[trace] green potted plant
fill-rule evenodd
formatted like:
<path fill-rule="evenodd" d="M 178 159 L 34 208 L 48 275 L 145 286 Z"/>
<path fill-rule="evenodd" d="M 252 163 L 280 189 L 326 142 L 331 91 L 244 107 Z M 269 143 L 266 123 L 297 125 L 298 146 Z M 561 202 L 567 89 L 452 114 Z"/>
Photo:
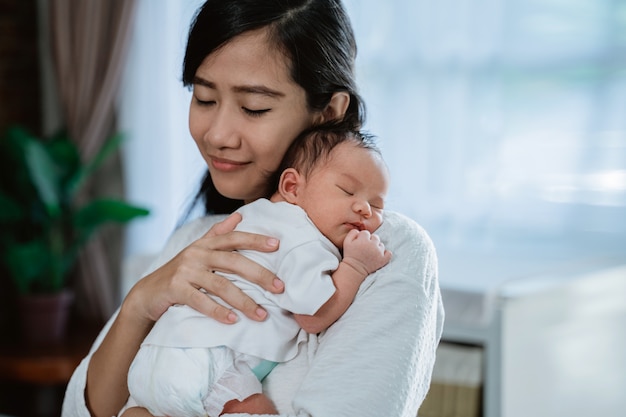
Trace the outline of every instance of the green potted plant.
<path fill-rule="evenodd" d="M 60 133 L 49 138 L 36 137 L 22 127 L 9 127 L 0 140 L 0 164 L 4 173 L 0 178 L 0 262 L 3 272 L 9 275 L 20 301 L 36 298 L 35 303 L 47 305 L 57 298 L 68 307 L 71 302 L 71 293 L 68 289 L 68 280 L 75 265 L 80 252 L 93 234 L 104 225 L 113 222 L 126 223 L 138 217 L 148 215 L 148 210 L 128 204 L 121 200 L 106 198 L 86 199 L 80 193 L 81 189 L 99 167 L 118 147 L 122 139 L 120 135 L 110 137 L 95 156 L 89 161 L 82 161 L 77 147 L 66 134 Z M 62 314 L 60 326 L 50 337 L 63 338 L 67 314 Z M 44 338 L 43 334 L 25 335 L 27 340 L 33 341 Z M 51 312 L 46 312 L 43 317 L 34 321 L 51 319 Z M 25 315 L 29 308 L 19 310 Z"/>

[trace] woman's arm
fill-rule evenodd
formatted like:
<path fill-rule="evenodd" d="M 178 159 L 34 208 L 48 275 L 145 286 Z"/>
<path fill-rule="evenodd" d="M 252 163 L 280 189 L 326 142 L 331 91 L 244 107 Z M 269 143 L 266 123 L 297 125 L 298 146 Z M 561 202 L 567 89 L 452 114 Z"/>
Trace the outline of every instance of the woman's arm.
<path fill-rule="evenodd" d="M 158 317 L 172 304 L 186 304 L 210 317 L 226 323 L 236 321 L 236 316 L 232 311 L 218 304 L 197 289 L 204 288 L 210 293 L 218 295 L 247 316 L 256 320 L 264 320 L 266 313 L 257 304 L 224 278 L 211 272 L 215 270 L 239 274 L 275 293 L 283 290 L 279 280 L 270 272 L 232 250 L 237 249 L 249 249 L 261 251 L 271 251 L 277 249 L 277 242 L 262 236 L 232 231 L 241 218 L 237 213 L 206 231 L 211 224 L 205 219 L 188 224 L 175 233 L 159 260 L 159 264 L 171 258 L 168 262 L 140 280 L 127 295 L 118 313 L 112 318 L 96 341 L 90 354 L 76 370 L 67 388 L 62 416 L 111 416 L 117 414 L 127 400 L 127 375 L 129 367 L 142 341 Z"/>
<path fill-rule="evenodd" d="M 292 361 L 278 365 L 266 379 L 264 385 L 265 391 L 283 413 L 291 415 L 320 417 L 329 416 L 414 417 L 429 388 L 436 348 L 442 333 L 443 313 L 437 274 L 437 257 L 431 241 L 424 231 L 412 221 L 395 213 L 387 213 L 384 224 L 377 233 L 394 256 L 389 264 L 366 279 L 349 309 L 336 323 L 318 337 L 312 336 L 308 344 L 302 344 L 300 354 Z"/>

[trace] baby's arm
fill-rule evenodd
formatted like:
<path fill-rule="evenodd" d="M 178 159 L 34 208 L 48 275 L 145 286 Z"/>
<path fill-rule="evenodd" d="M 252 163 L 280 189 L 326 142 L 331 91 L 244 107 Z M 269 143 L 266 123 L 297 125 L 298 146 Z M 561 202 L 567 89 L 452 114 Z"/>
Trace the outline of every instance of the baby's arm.
<path fill-rule="evenodd" d="M 332 279 L 336 289 L 334 295 L 313 315 L 294 314 L 295 319 L 302 328 L 309 333 L 318 333 L 326 329 L 338 319 L 348 308 L 352 302 L 361 284 L 369 274 L 385 266 L 391 260 L 391 253 L 385 249 L 379 237 L 366 231 L 353 230 L 345 237 L 343 249 L 343 258 L 338 267 L 332 274 Z"/>

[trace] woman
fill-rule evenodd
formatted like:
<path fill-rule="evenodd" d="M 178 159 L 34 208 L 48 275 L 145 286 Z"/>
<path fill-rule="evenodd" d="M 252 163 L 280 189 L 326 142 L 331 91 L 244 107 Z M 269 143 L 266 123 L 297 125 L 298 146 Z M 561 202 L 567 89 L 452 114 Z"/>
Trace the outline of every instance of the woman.
<path fill-rule="evenodd" d="M 359 127 L 363 120 L 363 108 L 355 86 L 353 70 L 356 48 L 351 25 L 339 0 L 209 0 L 201 7 L 190 30 L 183 69 L 183 83 L 193 88 L 189 120 L 191 134 L 209 168 L 200 192 L 209 215 L 183 226 L 172 237 L 150 273 L 132 288 L 116 315 L 109 321 L 70 381 L 64 404 L 63 416 L 116 416 L 128 397 L 126 382 L 129 367 L 142 341 L 158 317 L 172 304 L 185 304 L 223 323 L 235 322 L 239 313 L 263 321 L 267 313 L 215 271 L 235 273 L 275 293 L 284 289 L 278 277 L 233 251 L 239 249 L 274 251 L 279 243 L 270 237 L 232 232 L 240 218 L 220 216 L 265 194 L 270 176 L 277 168 L 290 142 L 306 127 L 340 117 Z M 436 347 L 441 333 L 443 315 L 437 279 L 436 255 L 430 239 L 419 226 L 398 214 L 388 213 L 378 234 L 395 258 L 374 280 L 366 279 L 347 313 L 324 333 L 310 336 L 292 361 L 277 366 L 264 382 L 264 389 L 282 414 L 305 416 L 415 416 L 429 385 Z M 222 307 L 200 292 L 201 288 L 224 299 L 235 311 Z"/>

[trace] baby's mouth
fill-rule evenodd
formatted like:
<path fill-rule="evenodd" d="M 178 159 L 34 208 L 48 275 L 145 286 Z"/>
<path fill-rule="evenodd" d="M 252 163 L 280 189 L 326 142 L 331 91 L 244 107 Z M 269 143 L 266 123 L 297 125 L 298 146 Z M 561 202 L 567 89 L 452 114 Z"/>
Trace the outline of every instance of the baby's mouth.
<path fill-rule="evenodd" d="M 348 224 L 350 227 L 358 230 L 361 231 L 365 230 L 365 227 L 363 223 L 359 222 L 356 222 L 352 223 L 348 223 Z"/>

